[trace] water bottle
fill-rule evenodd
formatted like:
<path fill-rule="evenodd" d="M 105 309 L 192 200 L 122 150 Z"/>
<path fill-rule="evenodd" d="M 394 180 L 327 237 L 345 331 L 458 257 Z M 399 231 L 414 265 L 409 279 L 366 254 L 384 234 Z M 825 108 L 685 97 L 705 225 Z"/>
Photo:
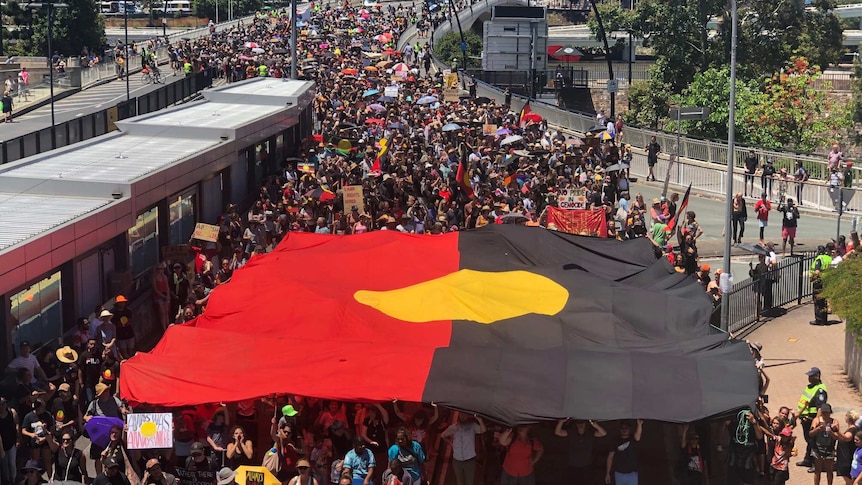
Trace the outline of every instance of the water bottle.
<path fill-rule="evenodd" d="M 829 438 L 830 434 L 829 432 L 830 430 L 830 423 L 826 421 L 826 425 L 824 429 L 824 437 Z"/>

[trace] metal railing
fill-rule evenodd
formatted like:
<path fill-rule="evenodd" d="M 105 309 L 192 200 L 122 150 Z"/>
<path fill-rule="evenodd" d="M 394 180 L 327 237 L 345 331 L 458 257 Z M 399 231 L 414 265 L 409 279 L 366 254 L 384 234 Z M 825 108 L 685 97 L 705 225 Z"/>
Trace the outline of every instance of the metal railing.
<path fill-rule="evenodd" d="M 728 331 L 738 333 L 766 318 L 779 314 L 776 310 L 787 305 L 798 305 L 813 294 L 812 283 L 807 272 L 815 256 L 813 252 L 788 255 L 782 259 L 775 268 L 767 272 L 764 278 L 754 275 L 749 279 L 735 284 L 730 292 L 723 295 L 723 298 L 728 298 Z M 720 308 L 716 308 L 714 312 L 720 312 Z"/>

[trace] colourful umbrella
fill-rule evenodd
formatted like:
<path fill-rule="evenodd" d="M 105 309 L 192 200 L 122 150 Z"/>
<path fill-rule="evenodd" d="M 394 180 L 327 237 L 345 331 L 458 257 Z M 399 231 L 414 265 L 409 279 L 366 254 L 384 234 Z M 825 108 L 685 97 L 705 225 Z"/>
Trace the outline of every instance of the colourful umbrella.
<path fill-rule="evenodd" d="M 408 65 L 402 62 L 395 64 L 392 68 L 393 72 L 401 72 L 405 73 L 409 72 L 410 69 Z"/>
<path fill-rule="evenodd" d="M 416 104 L 423 105 L 432 104 L 438 101 L 438 98 L 434 96 L 424 96 L 420 98 L 416 101 Z"/>
<path fill-rule="evenodd" d="M 368 106 L 368 109 L 373 111 L 378 112 L 386 111 L 386 107 L 378 103 L 373 103 Z"/>
<path fill-rule="evenodd" d="M 606 131 L 602 131 L 598 136 L 598 138 L 602 141 L 609 141 L 614 139 L 614 135 Z"/>
<path fill-rule="evenodd" d="M 536 113 L 528 113 L 523 115 L 520 120 L 522 124 L 527 123 L 539 123 L 544 119 Z"/>
<path fill-rule="evenodd" d="M 364 92 L 363 93 L 362 97 L 367 97 L 375 95 L 380 93 L 380 91 L 376 89 L 369 89 Z"/>
<path fill-rule="evenodd" d="M 342 74 L 349 75 L 357 75 L 358 73 L 357 69 L 349 68 L 348 68 L 341 70 Z"/>
<path fill-rule="evenodd" d="M 247 48 L 256 48 L 260 47 L 258 43 L 254 42 L 247 42 L 243 45 Z"/>
<path fill-rule="evenodd" d="M 584 54 L 577 49 L 573 47 L 562 47 L 558 48 L 550 54 L 553 58 L 562 62 L 578 62 Z M 547 48 L 550 52 L 551 47 Z"/>
<path fill-rule="evenodd" d="M 383 119 L 375 118 L 368 118 L 370 119 L 366 119 L 365 122 L 367 124 L 381 124 L 385 121 Z"/>
<path fill-rule="evenodd" d="M 122 419 L 113 417 L 101 416 L 93 416 L 84 426 L 92 442 L 96 444 L 102 448 L 106 448 L 110 440 L 110 430 L 115 427 L 123 428 L 125 423 Z"/>

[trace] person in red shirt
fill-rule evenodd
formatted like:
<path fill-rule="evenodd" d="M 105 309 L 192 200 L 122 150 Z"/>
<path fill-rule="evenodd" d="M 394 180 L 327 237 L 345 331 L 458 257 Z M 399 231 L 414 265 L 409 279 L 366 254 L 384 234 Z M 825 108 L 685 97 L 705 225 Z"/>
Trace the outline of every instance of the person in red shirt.
<path fill-rule="evenodd" d="M 503 432 L 499 438 L 500 445 L 507 448 L 506 455 L 502 467 L 501 485 L 535 485 L 534 465 L 538 462 L 544 452 L 542 444 L 532 437 L 529 426 L 520 426 L 516 430 L 510 429 Z"/>
<path fill-rule="evenodd" d="M 760 241 L 764 241 L 764 233 L 768 223 L 769 211 L 771 211 L 771 203 L 767 197 L 767 193 L 763 192 L 760 199 L 756 203 L 754 207 L 758 220 Z"/>

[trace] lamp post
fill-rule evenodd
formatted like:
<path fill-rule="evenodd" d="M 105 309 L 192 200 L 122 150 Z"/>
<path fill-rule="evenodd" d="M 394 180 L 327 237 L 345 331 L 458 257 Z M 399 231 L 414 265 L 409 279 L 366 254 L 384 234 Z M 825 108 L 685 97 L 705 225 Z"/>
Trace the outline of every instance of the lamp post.
<path fill-rule="evenodd" d="M 124 2 L 124 17 L 125 39 L 124 51 L 125 55 L 125 70 L 127 102 L 128 103 L 130 99 L 130 82 L 129 78 L 130 64 L 129 45 L 128 30 L 128 3 Z"/>
<path fill-rule="evenodd" d="M 165 38 L 165 42 L 168 43 L 166 31 L 167 19 L 167 0 L 165 0 L 163 4 L 163 16 L 162 20 L 163 30 L 163 37 Z"/>
<path fill-rule="evenodd" d="M 732 215 L 733 183 L 734 157 L 735 147 L 735 128 L 736 76 L 738 12 L 737 0 L 730 0 L 731 12 L 731 23 L 730 84 L 727 168 L 726 179 L 726 204 L 725 235 L 732 235 L 731 219 Z M 731 274 L 731 261 L 730 257 L 731 247 L 731 238 L 725 236 L 724 258 L 723 256 L 722 293 L 729 293 L 729 285 Z M 721 300 L 721 311 L 720 328 L 725 331 L 729 331 L 729 299 L 724 295 Z"/>
<path fill-rule="evenodd" d="M 297 53 L 298 49 L 297 42 L 297 0 L 291 0 L 291 17 L 290 21 L 291 45 L 291 79 L 296 80 L 298 77 L 298 57 Z"/>
<path fill-rule="evenodd" d="M 27 4 L 27 8 L 36 9 L 42 9 L 44 6 L 47 10 L 47 62 L 49 69 L 49 94 L 51 113 L 51 149 L 56 148 L 55 113 L 54 100 L 54 68 L 52 55 L 53 49 L 52 43 L 53 41 L 53 10 L 57 8 L 68 8 L 68 4 L 62 3 L 55 3 L 49 2 L 47 3 L 31 3 Z"/>

